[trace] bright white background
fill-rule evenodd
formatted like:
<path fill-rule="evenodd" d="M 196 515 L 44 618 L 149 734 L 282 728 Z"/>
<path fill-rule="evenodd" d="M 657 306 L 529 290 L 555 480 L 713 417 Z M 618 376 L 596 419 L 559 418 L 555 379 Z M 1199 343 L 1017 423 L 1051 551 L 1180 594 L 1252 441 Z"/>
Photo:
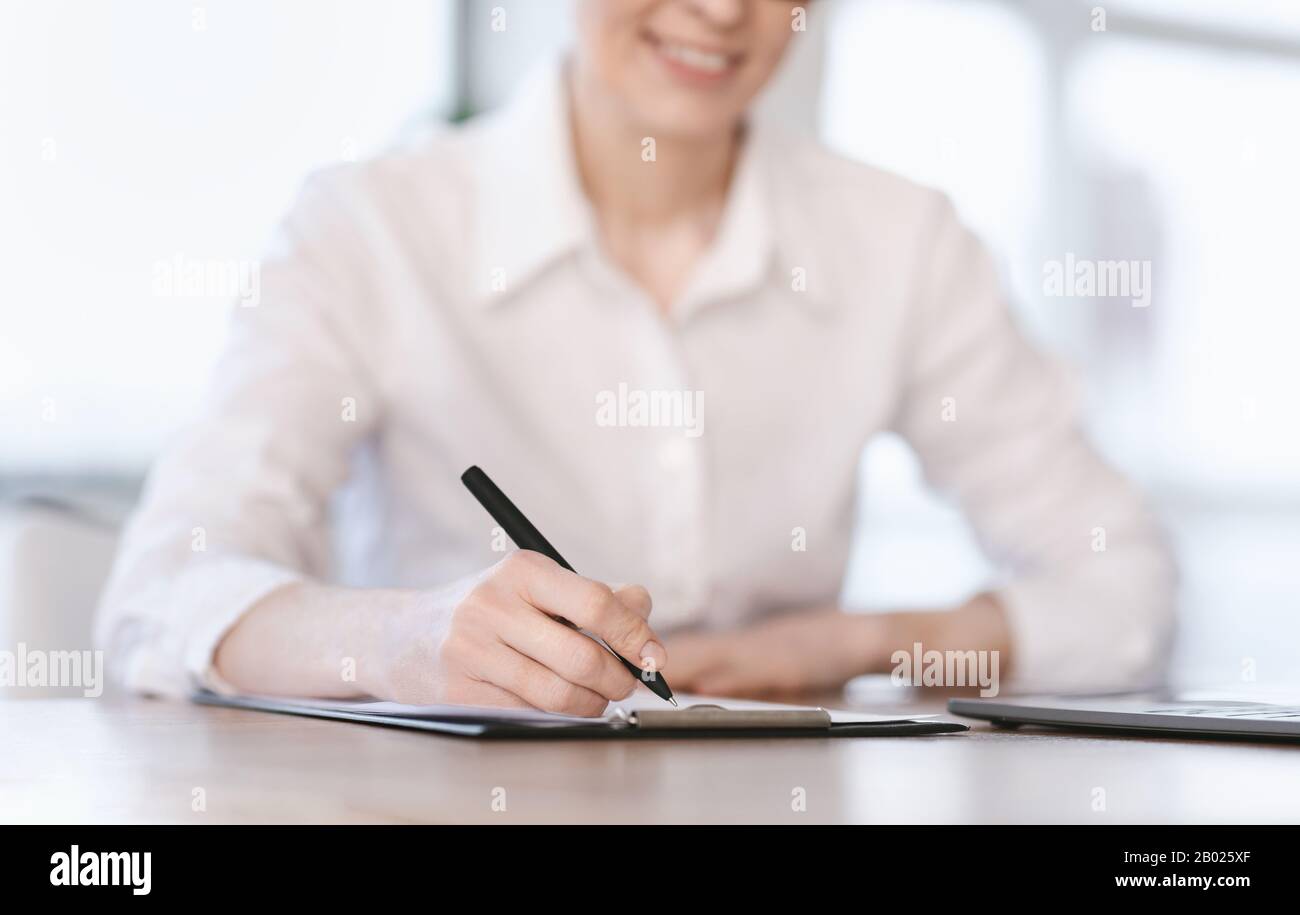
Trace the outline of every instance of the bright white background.
<path fill-rule="evenodd" d="M 0 262 L 3 266 L 0 325 L 0 471 L 139 471 L 192 409 L 223 338 L 228 299 L 155 295 L 153 266 L 160 260 L 253 260 L 307 170 L 381 148 L 408 123 L 446 113 L 451 90 L 450 5 L 439 0 L 225 0 L 195 4 L 163 0 L 103 3 L 84 0 L 7 0 L 0 8 Z"/>

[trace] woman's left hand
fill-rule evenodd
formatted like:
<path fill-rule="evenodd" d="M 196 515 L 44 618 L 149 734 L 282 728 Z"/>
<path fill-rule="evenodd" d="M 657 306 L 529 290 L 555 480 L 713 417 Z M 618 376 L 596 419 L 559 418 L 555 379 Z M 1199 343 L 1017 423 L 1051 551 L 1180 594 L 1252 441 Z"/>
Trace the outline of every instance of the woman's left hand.
<path fill-rule="evenodd" d="M 710 696 L 775 697 L 839 689 L 849 680 L 863 674 L 890 671 L 895 650 L 912 651 L 915 642 L 936 650 L 991 651 L 999 655 L 1001 675 L 1006 676 L 1011 646 L 1009 623 L 999 598 L 981 592 L 953 610 L 876 613 L 845 613 L 836 609 L 817 609 L 775 617 L 736 631 L 685 634 L 666 640 L 671 663 L 664 671 L 674 688 Z"/>
<path fill-rule="evenodd" d="M 883 647 L 880 617 L 846 613 L 836 610 L 815 610 L 771 618 L 738 631 L 686 633 L 666 641 L 672 666 L 664 671 L 675 689 L 707 695 L 758 697 L 789 695 L 840 688 L 850 679 L 873 670 Z"/>

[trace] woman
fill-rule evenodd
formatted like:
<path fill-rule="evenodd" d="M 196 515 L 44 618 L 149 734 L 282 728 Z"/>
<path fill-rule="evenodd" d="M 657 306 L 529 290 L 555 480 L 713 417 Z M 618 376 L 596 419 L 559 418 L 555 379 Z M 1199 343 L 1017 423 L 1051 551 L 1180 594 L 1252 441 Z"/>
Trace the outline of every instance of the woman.
<path fill-rule="evenodd" d="M 99 621 L 110 664 L 132 688 L 173 693 L 192 689 L 517 706 L 592 716 L 635 689 L 635 679 L 594 643 L 552 619 L 563 615 L 664 676 L 680 691 L 758 695 L 838 686 L 857 674 L 889 670 L 895 649 L 994 650 L 1019 683 L 1063 686 L 1136 683 L 1158 672 L 1171 620 L 1171 565 L 1137 499 L 1082 441 L 1060 376 L 1012 327 L 989 260 L 941 195 L 746 121 L 746 111 L 791 41 L 795 4 L 770 0 L 579 0 L 577 45 L 567 62 L 537 77 L 507 109 L 403 151 L 310 180 L 262 268 L 262 305 L 240 311 L 202 423 L 158 464 L 124 543 Z M 1009 576 L 998 589 L 936 612 L 849 615 L 837 607 L 851 527 L 856 462 L 867 439 L 891 428 L 915 447 L 933 483 L 953 493 Z M 589 579 L 533 553 L 513 552 L 457 478 L 481 463 Z"/>

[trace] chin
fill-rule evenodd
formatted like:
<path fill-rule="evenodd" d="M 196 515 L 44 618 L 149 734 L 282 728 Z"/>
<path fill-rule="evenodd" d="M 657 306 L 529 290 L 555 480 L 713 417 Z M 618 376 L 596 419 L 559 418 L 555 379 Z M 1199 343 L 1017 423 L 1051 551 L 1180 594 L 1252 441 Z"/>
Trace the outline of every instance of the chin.
<path fill-rule="evenodd" d="M 703 139 L 727 133 L 734 129 L 744 118 L 744 110 L 733 107 L 707 104 L 693 104 L 691 100 L 673 100 L 667 104 L 661 96 L 654 104 L 643 107 L 641 121 L 647 126 L 647 135 L 688 139 Z"/>

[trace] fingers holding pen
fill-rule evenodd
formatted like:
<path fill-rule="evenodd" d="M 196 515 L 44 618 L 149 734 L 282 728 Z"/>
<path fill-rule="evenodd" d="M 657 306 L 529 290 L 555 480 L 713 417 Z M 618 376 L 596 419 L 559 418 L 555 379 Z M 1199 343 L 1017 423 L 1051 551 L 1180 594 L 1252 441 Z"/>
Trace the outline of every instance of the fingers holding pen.
<path fill-rule="evenodd" d="M 528 551 L 521 551 L 514 556 L 525 557 L 517 561 L 526 569 L 520 594 L 527 602 L 545 613 L 566 618 L 578 626 L 601 637 L 617 652 L 634 663 L 656 670 L 663 670 L 667 662 L 667 654 L 662 644 L 647 622 L 649 597 L 627 587 L 620 593 L 635 606 L 630 607 L 606 585 L 577 575 L 544 556 Z M 644 616 L 637 608 L 645 609 Z"/>

